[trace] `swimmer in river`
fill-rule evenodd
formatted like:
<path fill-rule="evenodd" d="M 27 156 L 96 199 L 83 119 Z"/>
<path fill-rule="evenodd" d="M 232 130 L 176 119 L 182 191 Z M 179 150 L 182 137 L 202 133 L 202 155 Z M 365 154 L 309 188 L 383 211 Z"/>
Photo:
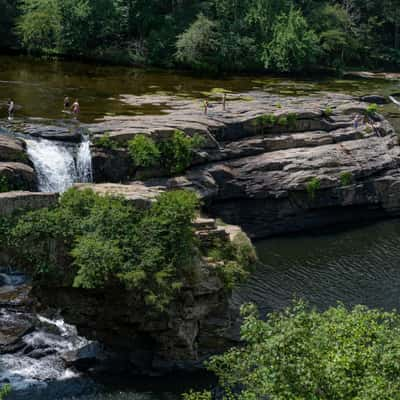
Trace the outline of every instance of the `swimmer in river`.
<path fill-rule="evenodd" d="M 64 101 L 64 110 L 66 110 L 70 108 L 70 100 L 68 96 L 65 96 Z"/>
<path fill-rule="evenodd" d="M 11 97 L 8 102 L 8 119 L 11 120 L 13 119 L 15 110 L 15 103 L 13 99 Z"/>
<path fill-rule="evenodd" d="M 73 115 L 74 113 L 74 115 L 76 119 L 80 112 L 80 107 L 78 99 L 76 99 L 74 103 L 73 103 L 71 108 Z"/>

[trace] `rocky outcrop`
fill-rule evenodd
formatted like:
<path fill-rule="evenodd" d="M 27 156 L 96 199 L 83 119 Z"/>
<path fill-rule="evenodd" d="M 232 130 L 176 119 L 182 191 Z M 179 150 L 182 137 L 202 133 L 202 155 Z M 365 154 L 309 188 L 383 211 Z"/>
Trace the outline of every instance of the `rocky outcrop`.
<path fill-rule="evenodd" d="M 80 334 L 104 344 L 109 352 L 110 360 L 117 360 L 118 368 L 127 368 L 131 371 L 139 374 L 156 373 L 164 373 L 172 370 L 200 368 L 204 360 L 211 355 L 225 350 L 238 342 L 239 312 L 229 304 L 229 294 L 216 269 L 206 258 L 198 258 L 193 274 L 185 280 L 182 288 L 177 296 L 164 312 L 157 312 L 145 305 L 135 292 L 127 290 L 123 287 L 100 290 L 77 289 L 69 287 L 41 287 L 35 289 L 35 297 L 39 299 L 43 309 L 48 310 L 49 306 L 59 309 L 67 322 L 76 325 Z M 200 218 L 193 223 L 201 246 L 207 248 L 213 240 L 234 241 L 238 234 L 244 235 L 240 228 L 227 225 L 217 226 L 215 219 Z M 67 354 L 67 362 L 73 362 L 80 354 Z M 148 196 L 140 204 L 153 201 Z M 130 199 L 136 203 L 137 199 Z"/>
<path fill-rule="evenodd" d="M 17 162 L 0 162 L 0 175 L 2 191 L 15 190 L 30 190 L 34 191 L 37 187 L 37 178 L 34 169 L 31 167 L 29 165 Z"/>
<path fill-rule="evenodd" d="M 0 192 L 4 192 L 12 190 L 36 190 L 37 186 L 37 179 L 36 174 L 27 155 L 25 145 L 23 141 L 5 134 L 0 134 Z"/>
<path fill-rule="evenodd" d="M 52 206 L 56 204 L 58 199 L 58 194 L 52 193 L 26 192 L 19 191 L 14 192 L 0 193 L 0 217 L 3 216 L 11 215 L 13 212 L 21 210 L 34 210 Z"/>
<path fill-rule="evenodd" d="M 172 99 L 165 105 L 169 110 L 167 114 L 155 117 L 142 116 L 135 118 L 120 120 L 112 118 L 92 128 L 97 135 L 105 128 L 112 138 L 121 143 L 143 130 L 156 139 L 178 128 L 188 134 L 199 133 L 206 139 L 203 147 L 193 160 L 192 167 L 181 177 L 148 180 L 145 185 L 167 188 L 187 188 L 197 191 L 204 201 L 206 212 L 225 221 L 242 227 L 254 238 L 303 230 L 328 224 L 382 216 L 397 215 L 400 208 L 400 198 L 398 194 L 400 153 L 397 136 L 392 126 L 380 115 L 372 112 L 368 102 L 378 98 L 366 97 L 365 101 L 345 95 L 326 93 L 305 97 L 288 98 L 262 93 L 249 93 L 244 96 L 232 96 L 229 100 L 227 111 L 223 113 L 219 104 L 209 110 L 208 116 L 204 114 L 198 104 L 185 100 Z M 353 122 L 358 114 L 358 123 Z"/>

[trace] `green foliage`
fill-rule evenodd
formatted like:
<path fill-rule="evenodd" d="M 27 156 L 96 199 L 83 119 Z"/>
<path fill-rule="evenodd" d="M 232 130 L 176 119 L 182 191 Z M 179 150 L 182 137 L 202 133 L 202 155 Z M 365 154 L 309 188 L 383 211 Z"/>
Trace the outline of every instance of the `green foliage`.
<path fill-rule="evenodd" d="M 161 155 L 158 147 L 150 136 L 142 134 L 138 134 L 133 139 L 128 142 L 129 153 L 136 167 L 142 167 L 146 168 L 155 166 L 159 163 Z"/>
<path fill-rule="evenodd" d="M 216 262 L 216 267 L 219 274 L 224 283 L 224 285 L 227 290 L 231 290 L 240 283 L 244 282 L 248 277 L 257 259 L 257 257 L 253 245 L 244 233 L 238 233 L 232 241 L 233 242 L 216 240 L 211 248 L 207 249 L 207 256 L 211 259 Z"/>
<path fill-rule="evenodd" d="M 173 175 L 184 172 L 191 164 L 195 149 L 199 148 L 203 143 L 203 138 L 199 135 L 190 136 L 176 129 L 170 138 L 161 141 L 156 144 L 151 137 L 144 135 L 136 135 L 128 144 L 129 152 L 132 159 L 136 166 L 145 167 L 152 167 L 160 165 L 169 173 Z"/>
<path fill-rule="evenodd" d="M 271 114 L 265 114 L 260 116 L 259 116 L 253 121 L 253 125 L 257 127 L 265 128 L 266 127 L 270 127 L 274 126 L 277 120 L 277 118 L 275 115 Z"/>
<path fill-rule="evenodd" d="M 203 138 L 199 135 L 194 135 L 193 137 L 186 135 L 183 131 L 176 130 L 171 139 L 160 142 L 161 162 L 168 171 L 172 174 L 178 174 L 184 172 L 191 164 L 195 149 L 199 148 L 203 143 Z"/>
<path fill-rule="evenodd" d="M 195 69 L 205 71 L 214 71 L 218 68 L 217 59 L 220 36 L 216 28 L 216 24 L 202 14 L 199 14 L 195 22 L 183 33 L 179 37 L 176 45 L 177 49 L 176 56 L 177 60 Z"/>
<path fill-rule="evenodd" d="M 70 189 L 61 198 L 57 207 L 25 213 L 18 217 L 0 221 L 0 238 L 10 237 L 5 245 L 2 240 L 2 245 L 18 251 L 18 256 L 34 270 L 37 279 L 45 280 L 54 276 L 59 270 L 58 260 L 54 253 L 54 244 L 65 247 L 66 255 L 70 254 L 68 272 L 71 276 L 70 285 L 87 289 L 102 288 L 112 285 L 122 284 L 133 291 L 147 304 L 160 311 L 169 304 L 181 287 L 183 278 L 192 269 L 196 246 L 192 223 L 198 207 L 198 200 L 194 193 L 183 191 L 174 191 L 161 194 L 148 210 L 139 210 L 123 199 L 114 197 L 96 195 L 93 191 Z"/>
<path fill-rule="evenodd" d="M 0 176 L 0 193 L 2 193 L 10 191 L 10 188 L 8 180 L 6 176 Z"/>
<path fill-rule="evenodd" d="M 11 386 L 9 384 L 5 384 L 0 387 L 0 400 L 1 400 L 5 399 L 7 395 L 11 393 Z"/>
<path fill-rule="evenodd" d="M 400 8 L 397 0 L 320 0 L 246 0 L 242 1 L 222 0 L 201 0 L 193 2 L 184 1 L 140 0 L 0 0 L 0 47 L 19 48 L 51 55 L 60 54 L 78 57 L 95 57 L 115 63 L 142 64 L 153 64 L 169 67 L 184 65 L 200 71 L 230 71 L 261 70 L 265 64 L 268 69 L 276 71 L 294 71 L 324 67 L 341 70 L 347 67 L 398 68 L 400 61 Z"/>
<path fill-rule="evenodd" d="M 316 177 L 314 177 L 307 183 L 306 188 L 307 192 L 310 198 L 310 199 L 314 200 L 317 192 L 320 188 L 321 186 L 320 180 Z"/>
<path fill-rule="evenodd" d="M 368 106 L 366 110 L 366 114 L 367 116 L 371 116 L 375 115 L 378 111 L 378 105 L 374 103 L 373 103 L 369 105 Z"/>
<path fill-rule="evenodd" d="M 328 106 L 329 107 L 327 107 L 323 110 L 323 114 L 325 117 L 329 117 L 332 116 L 333 112 L 333 109 L 332 108 Z"/>
<path fill-rule="evenodd" d="M 258 117 L 253 121 L 253 125 L 257 127 L 264 128 L 277 126 L 294 128 L 296 126 L 297 116 L 295 113 L 290 113 L 286 115 L 276 116 L 272 114 L 265 114 Z"/>
<path fill-rule="evenodd" d="M 347 171 L 340 173 L 340 181 L 342 186 L 347 186 L 351 184 L 352 184 L 353 180 L 353 176 L 351 172 Z"/>
<path fill-rule="evenodd" d="M 111 150 L 116 150 L 119 146 L 117 142 L 111 138 L 109 134 L 108 133 L 104 133 L 101 137 L 97 138 L 94 142 L 94 145 L 101 148 Z"/>
<path fill-rule="evenodd" d="M 259 320 L 255 306 L 248 305 L 242 308 L 244 319 L 240 334 L 245 345 L 235 348 L 220 356 L 213 357 L 207 367 L 218 376 L 222 393 L 221 400 L 250 400 L 267 399 L 276 400 L 321 399 L 398 400 L 400 391 L 400 365 L 398 361 L 400 354 L 400 318 L 398 314 L 369 309 L 363 306 L 357 306 L 350 310 L 341 304 L 321 313 L 300 302 L 280 312 L 269 314 L 267 321 Z M 204 399 L 206 395 L 202 393 L 197 396 L 193 392 L 187 398 L 191 400 Z"/>
<path fill-rule="evenodd" d="M 318 38 L 314 31 L 309 28 L 308 24 L 301 11 L 292 7 L 287 15 L 282 15 L 278 17 L 273 29 L 272 40 L 267 43 L 263 54 L 263 58 L 266 68 L 283 72 L 300 71 L 305 69 L 316 62 L 318 51 Z"/>

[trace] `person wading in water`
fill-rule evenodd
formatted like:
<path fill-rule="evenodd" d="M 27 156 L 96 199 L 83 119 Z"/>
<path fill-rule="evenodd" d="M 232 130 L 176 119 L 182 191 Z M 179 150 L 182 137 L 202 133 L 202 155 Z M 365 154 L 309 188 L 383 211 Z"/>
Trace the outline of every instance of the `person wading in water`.
<path fill-rule="evenodd" d="M 65 96 L 64 101 L 64 111 L 69 109 L 70 107 L 70 100 L 68 96 Z"/>
<path fill-rule="evenodd" d="M 13 119 L 14 114 L 15 110 L 15 103 L 13 99 L 11 97 L 8 102 L 8 118 L 9 120 Z"/>
<path fill-rule="evenodd" d="M 76 99 L 74 103 L 72 105 L 72 113 L 74 114 L 75 118 L 77 118 L 80 112 L 80 107 L 78 99 Z"/>

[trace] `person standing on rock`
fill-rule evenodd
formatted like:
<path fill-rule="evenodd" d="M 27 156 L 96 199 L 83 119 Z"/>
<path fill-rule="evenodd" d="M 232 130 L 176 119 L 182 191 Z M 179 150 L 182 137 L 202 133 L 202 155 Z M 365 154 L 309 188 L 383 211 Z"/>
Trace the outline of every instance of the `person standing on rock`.
<path fill-rule="evenodd" d="M 358 129 L 360 120 L 360 115 L 358 114 L 357 113 L 354 119 L 354 128 L 357 129 Z"/>
<path fill-rule="evenodd" d="M 11 120 L 13 119 L 15 110 L 15 103 L 13 99 L 11 97 L 8 102 L 8 119 Z"/>
<path fill-rule="evenodd" d="M 80 107 L 78 99 L 76 99 L 72 106 L 72 113 L 74 114 L 75 118 L 77 118 L 80 112 Z"/>
<path fill-rule="evenodd" d="M 222 101 L 222 105 L 223 111 L 226 111 L 226 99 L 227 101 L 226 97 L 227 97 L 225 92 L 224 94 L 223 92 Z"/>
<path fill-rule="evenodd" d="M 205 100 L 203 104 L 204 110 L 204 114 L 206 115 L 208 114 L 208 110 L 209 104 L 208 100 Z"/>

